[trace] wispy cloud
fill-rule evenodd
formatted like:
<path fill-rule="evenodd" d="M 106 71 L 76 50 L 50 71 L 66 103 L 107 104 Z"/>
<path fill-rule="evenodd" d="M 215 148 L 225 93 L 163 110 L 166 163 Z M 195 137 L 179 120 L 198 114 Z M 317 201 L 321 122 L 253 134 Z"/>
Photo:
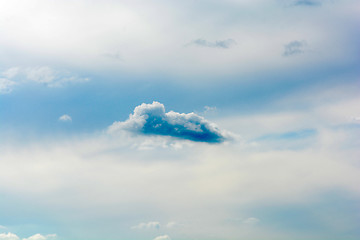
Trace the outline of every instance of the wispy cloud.
<path fill-rule="evenodd" d="M 153 239 L 155 240 L 171 240 L 171 238 L 167 235 L 161 235 L 163 236 L 159 236 L 155 238 Z"/>
<path fill-rule="evenodd" d="M 236 45 L 236 41 L 232 39 L 221 40 L 213 42 L 203 39 L 199 38 L 199 39 L 194 40 L 187 44 L 185 45 L 188 46 L 193 45 L 197 46 L 215 48 L 220 48 L 227 49 L 235 45 Z"/>
<path fill-rule="evenodd" d="M 123 122 L 114 122 L 109 128 L 109 132 L 115 132 L 119 130 L 127 130 L 135 133 L 149 135 L 155 135 L 168 136 L 200 142 L 217 143 L 227 140 L 226 133 L 220 130 L 215 124 L 210 122 L 204 118 L 194 113 L 180 113 L 172 111 L 166 113 L 164 105 L 155 101 L 151 104 L 146 104 L 144 103 L 138 106 L 134 109 L 134 113 L 130 115 L 129 119 Z"/>
<path fill-rule="evenodd" d="M 13 78 L 14 77 L 19 73 L 20 69 L 19 67 L 14 67 L 10 68 L 6 70 L 3 72 L 2 73 L 3 76 L 9 79 Z"/>
<path fill-rule="evenodd" d="M 307 50 L 308 45 L 306 41 L 302 40 L 302 41 L 295 40 L 297 41 L 292 41 L 285 45 L 284 44 L 284 49 L 283 56 L 287 56 L 285 57 L 296 55 L 302 54 L 306 52 Z"/>
<path fill-rule="evenodd" d="M 156 221 L 152 221 L 152 222 L 143 223 L 139 223 L 138 225 L 131 227 L 131 229 L 157 229 L 157 231 L 160 227 L 160 223 Z"/>
<path fill-rule="evenodd" d="M 66 83 L 75 82 L 84 82 L 89 81 L 89 78 L 87 78 L 79 77 L 71 73 L 64 71 L 58 71 L 51 68 L 47 66 L 42 66 L 38 67 L 33 67 L 25 69 L 25 74 L 27 79 L 35 82 L 44 84 L 49 87 L 60 87 L 66 84 Z"/>
<path fill-rule="evenodd" d="M 14 84 L 15 85 L 17 84 L 13 81 L 9 80 L 5 78 L 0 78 L 0 94 L 6 94 L 12 92 L 13 88 Z"/>
<path fill-rule="evenodd" d="M 56 234 L 52 234 L 44 235 L 40 234 L 37 234 L 33 235 L 27 238 L 23 238 L 23 240 L 48 240 L 56 238 L 57 236 Z"/>
<path fill-rule="evenodd" d="M 5 70 L 0 73 L 0 77 L 3 76 L 0 79 L 0 94 L 9 93 L 13 90 L 14 85 L 18 84 L 20 85 L 26 82 L 33 82 L 37 83 L 42 84 L 48 87 L 61 87 L 66 85 L 70 83 L 77 83 L 89 81 L 90 79 L 86 77 L 81 77 L 76 74 L 67 71 L 57 70 L 48 66 L 38 66 L 36 67 L 28 67 L 24 68 L 18 67 L 12 67 Z"/>

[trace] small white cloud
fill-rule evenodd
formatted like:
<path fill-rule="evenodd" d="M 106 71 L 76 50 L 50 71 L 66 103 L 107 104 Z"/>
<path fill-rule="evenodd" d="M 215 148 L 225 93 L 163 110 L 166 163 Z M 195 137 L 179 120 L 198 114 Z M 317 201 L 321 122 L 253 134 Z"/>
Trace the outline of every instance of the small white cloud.
<path fill-rule="evenodd" d="M 4 78 L 0 78 L 0 94 L 6 94 L 11 92 L 12 91 L 12 87 L 17 84 L 15 82 Z"/>
<path fill-rule="evenodd" d="M 19 67 L 14 67 L 10 68 L 1 73 L 1 75 L 9 79 L 13 78 L 14 77 L 19 73 L 20 69 Z"/>
<path fill-rule="evenodd" d="M 254 225 L 260 222 L 260 221 L 259 219 L 254 217 L 249 217 L 251 218 L 248 218 L 242 221 L 242 223 L 252 225 Z"/>
<path fill-rule="evenodd" d="M 0 229 L 6 229 L 8 227 L 1 225 L 0 224 Z"/>
<path fill-rule="evenodd" d="M 160 223 L 156 221 L 152 221 L 152 222 L 145 223 L 141 223 L 135 226 L 131 227 L 133 229 L 159 229 L 160 227 Z"/>
<path fill-rule="evenodd" d="M 70 116 L 66 114 L 63 115 L 59 117 L 59 121 L 66 122 L 71 122 L 72 120 L 71 116 Z"/>
<path fill-rule="evenodd" d="M 161 235 L 163 236 L 159 236 L 153 239 L 154 240 L 171 240 L 171 238 L 167 235 Z"/>
<path fill-rule="evenodd" d="M 7 233 L 1 233 L 0 236 L 0 240 L 19 240 L 20 238 L 15 234 L 9 232 Z"/>
<path fill-rule="evenodd" d="M 57 236 L 56 234 L 52 234 L 46 235 L 45 236 L 40 234 L 36 234 L 34 235 L 33 235 L 27 238 L 23 238 L 23 240 L 47 240 L 55 238 Z"/>

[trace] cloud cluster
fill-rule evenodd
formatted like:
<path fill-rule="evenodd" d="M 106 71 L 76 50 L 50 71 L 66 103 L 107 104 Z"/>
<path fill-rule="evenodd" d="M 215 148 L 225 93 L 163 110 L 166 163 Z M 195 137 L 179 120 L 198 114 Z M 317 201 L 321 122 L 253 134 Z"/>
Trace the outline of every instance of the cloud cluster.
<path fill-rule="evenodd" d="M 55 234 L 41 235 L 43 234 L 36 234 L 26 238 L 21 239 L 24 240 L 48 240 L 56 238 L 57 235 Z M 0 240 L 20 240 L 20 239 L 16 234 L 9 232 L 7 233 L 1 233 L 0 236 Z"/>
<path fill-rule="evenodd" d="M 284 49 L 283 56 L 291 56 L 301 54 L 305 52 L 307 47 L 307 42 L 303 40 L 304 41 L 296 41 L 298 40 L 290 42 L 284 46 Z"/>
<path fill-rule="evenodd" d="M 172 111 L 166 113 L 164 105 L 155 101 L 151 104 L 146 104 L 144 103 L 138 106 L 134 109 L 134 113 L 129 116 L 129 119 L 123 122 L 114 122 L 109 128 L 109 132 L 112 133 L 121 130 L 126 130 L 135 133 L 147 135 L 154 135 L 167 136 L 199 142 L 215 143 L 219 143 L 224 141 L 228 138 L 226 133 L 219 130 L 215 124 L 208 121 L 202 117 L 194 113 L 180 113 Z"/>
<path fill-rule="evenodd" d="M 205 47 L 216 48 L 220 48 L 227 49 L 235 45 L 236 45 L 236 41 L 232 39 L 221 40 L 213 42 L 208 41 L 204 39 L 196 39 L 187 44 L 186 46 L 193 45 Z"/>

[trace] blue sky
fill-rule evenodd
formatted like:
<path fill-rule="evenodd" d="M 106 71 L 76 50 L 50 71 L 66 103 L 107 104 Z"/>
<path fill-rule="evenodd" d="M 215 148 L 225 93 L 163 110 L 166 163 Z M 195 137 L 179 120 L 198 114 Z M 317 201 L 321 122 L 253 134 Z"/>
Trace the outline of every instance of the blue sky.
<path fill-rule="evenodd" d="M 359 189 L 360 77 L 360 18 L 360 8 L 356 0 L 337 1 L 323 0 L 273 0 L 145 1 L 30 1 L 0 2 L 0 240 L 78 240 L 123 239 L 146 240 L 319 239 L 360 239 L 358 228 L 360 195 Z"/>

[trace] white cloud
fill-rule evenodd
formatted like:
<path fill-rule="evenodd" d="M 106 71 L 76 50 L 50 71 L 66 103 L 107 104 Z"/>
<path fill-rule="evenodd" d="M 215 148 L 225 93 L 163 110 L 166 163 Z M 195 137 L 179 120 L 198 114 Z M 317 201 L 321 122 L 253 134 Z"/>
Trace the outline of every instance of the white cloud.
<path fill-rule="evenodd" d="M 0 236 L 0 240 L 19 240 L 20 238 L 15 234 L 8 232 L 10 233 L 1 233 Z"/>
<path fill-rule="evenodd" d="M 57 237 L 57 235 L 56 234 L 52 234 L 46 235 L 45 236 L 41 234 L 36 234 L 34 235 L 33 235 L 27 238 L 23 238 L 23 240 L 49 240 Z"/>
<path fill-rule="evenodd" d="M 71 116 L 70 116 L 66 114 L 63 115 L 59 117 L 59 121 L 67 122 L 71 122 L 72 120 Z"/>
<path fill-rule="evenodd" d="M 42 66 L 38 67 L 30 67 L 26 69 L 25 70 L 25 74 L 27 79 L 38 83 L 42 83 L 50 87 L 61 87 L 68 83 L 83 82 L 89 81 L 89 78 L 84 78 L 76 76 L 68 72 L 64 71 L 57 71 L 47 66 Z"/>
<path fill-rule="evenodd" d="M 163 236 L 159 236 L 153 239 L 154 240 L 171 240 L 171 238 L 167 235 L 161 235 Z"/>
<path fill-rule="evenodd" d="M 37 67 L 29 67 L 25 68 L 15 67 L 10 68 L 2 72 L 0 75 L 6 78 L 0 78 L 0 94 L 10 93 L 14 85 L 18 85 L 23 84 L 27 81 L 35 82 L 50 87 L 61 87 L 66 85 L 70 83 L 80 83 L 89 81 L 90 79 L 86 77 L 80 77 L 72 73 L 67 71 L 63 71 L 55 70 L 47 66 L 41 66 Z M 16 79 L 14 80 L 8 80 L 10 79 Z"/>
<path fill-rule="evenodd" d="M 9 93 L 13 90 L 12 87 L 17 84 L 16 83 L 16 82 L 3 78 L 0 78 L 0 94 L 5 94 Z"/>
<path fill-rule="evenodd" d="M 40 66 L 42 67 L 27 68 L 26 71 L 26 75 L 27 79 L 40 83 L 49 83 L 53 82 L 56 76 L 55 75 L 56 73 L 50 67 L 44 66 Z"/>
<path fill-rule="evenodd" d="M 188 114 L 171 111 L 166 113 L 164 105 L 155 101 L 151 104 L 146 104 L 144 103 L 138 106 L 134 109 L 134 113 L 129 116 L 129 119 L 123 122 L 114 122 L 109 128 L 110 133 L 116 132 L 120 130 L 126 130 L 139 134 L 150 135 L 169 136 L 193 141 L 213 143 L 219 143 L 229 139 L 230 138 L 229 133 L 220 130 L 215 124 L 208 121 L 204 118 L 194 113 L 188 113 Z"/>
<path fill-rule="evenodd" d="M 14 77 L 19 73 L 20 69 L 19 67 L 14 67 L 10 68 L 6 70 L 3 73 L 2 71 L 2 75 L 9 79 L 13 78 Z"/>
<path fill-rule="evenodd" d="M 160 223 L 156 221 L 151 221 L 153 222 L 144 223 L 140 223 L 137 225 L 130 228 L 134 229 L 157 229 L 157 231 L 160 227 Z"/>

